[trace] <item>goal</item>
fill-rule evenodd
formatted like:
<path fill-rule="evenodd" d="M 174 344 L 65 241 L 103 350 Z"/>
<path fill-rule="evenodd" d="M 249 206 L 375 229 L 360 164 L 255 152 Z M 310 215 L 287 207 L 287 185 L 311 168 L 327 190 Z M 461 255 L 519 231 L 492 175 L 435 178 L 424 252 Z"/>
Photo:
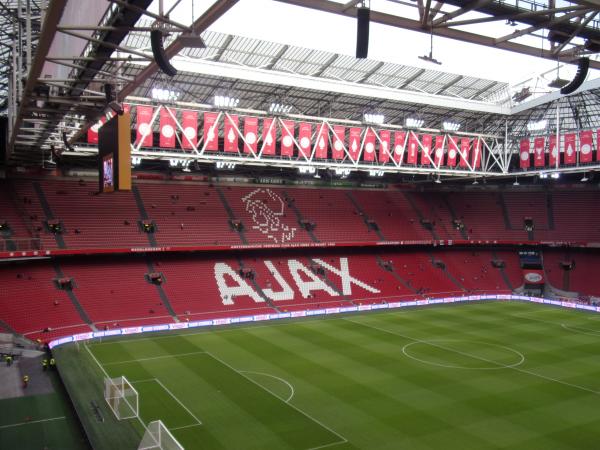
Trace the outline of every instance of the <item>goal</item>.
<path fill-rule="evenodd" d="M 184 450 L 184 447 L 176 440 L 165 426 L 159 419 L 148 424 L 146 431 L 138 448 L 138 450 Z"/>
<path fill-rule="evenodd" d="M 124 376 L 114 378 L 105 378 L 105 389 L 104 393 L 105 399 L 118 420 L 138 417 L 139 413 L 139 397 L 137 392 Z"/>

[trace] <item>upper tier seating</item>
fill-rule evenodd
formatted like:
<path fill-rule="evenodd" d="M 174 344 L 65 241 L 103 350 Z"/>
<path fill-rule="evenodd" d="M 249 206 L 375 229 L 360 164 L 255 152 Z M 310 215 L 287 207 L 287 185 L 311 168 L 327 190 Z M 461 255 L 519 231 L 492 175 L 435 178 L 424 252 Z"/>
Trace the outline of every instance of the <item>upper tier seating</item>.
<path fill-rule="evenodd" d="M 154 238 L 159 246 L 205 246 L 242 244 L 242 234 L 249 244 L 296 244 L 309 243 L 314 239 L 304 227 L 309 224 L 314 238 L 321 242 L 372 243 L 383 239 L 403 241 L 440 239 L 445 240 L 493 240 L 527 241 L 531 236 L 524 228 L 524 218 L 533 219 L 533 240 L 600 242 L 600 208 L 590 207 L 600 203 L 600 192 L 591 191 L 573 192 L 551 190 L 547 192 L 515 191 L 410 192 L 394 190 L 339 189 L 256 186 L 214 186 L 198 183 L 140 181 L 135 183 L 149 220 L 153 221 L 156 227 Z M 68 249 L 89 248 L 144 247 L 150 244 L 147 234 L 140 231 L 138 221 L 143 218 L 133 192 L 123 192 L 95 195 L 96 187 L 93 182 L 55 179 L 44 179 L 39 182 L 47 202 L 43 205 L 31 181 L 17 180 L 13 181 L 22 215 L 18 228 L 24 237 L 26 225 L 41 238 L 43 248 L 56 249 L 58 245 L 54 235 L 48 231 L 45 223 L 48 211 L 64 226 L 62 237 Z M 4 214 L 17 224 L 19 214 L 5 196 L 0 198 L 0 205 L 8 211 Z M 241 221 L 243 233 L 239 233 L 231 227 L 231 219 Z M 456 229 L 453 218 L 463 223 L 464 230 Z M 378 232 L 367 224 L 367 219 L 377 225 Z M 432 226 L 431 232 L 422 225 L 422 220 Z M 219 197 L 218 189 L 222 192 L 224 201 Z"/>

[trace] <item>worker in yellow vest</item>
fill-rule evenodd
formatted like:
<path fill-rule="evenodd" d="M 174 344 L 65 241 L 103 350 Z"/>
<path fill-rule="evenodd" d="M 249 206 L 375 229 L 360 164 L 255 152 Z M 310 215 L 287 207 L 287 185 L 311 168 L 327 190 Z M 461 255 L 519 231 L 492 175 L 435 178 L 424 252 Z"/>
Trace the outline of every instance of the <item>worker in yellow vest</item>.
<path fill-rule="evenodd" d="M 28 375 L 24 375 L 22 381 L 23 379 L 23 387 L 24 389 L 27 388 L 28 384 L 30 379 Z"/>
<path fill-rule="evenodd" d="M 53 371 L 56 367 L 56 363 L 54 358 L 51 358 L 50 361 L 50 367 Z"/>
<path fill-rule="evenodd" d="M 48 365 L 48 361 L 47 359 L 43 359 L 42 362 L 42 367 L 44 372 L 47 371 Z"/>

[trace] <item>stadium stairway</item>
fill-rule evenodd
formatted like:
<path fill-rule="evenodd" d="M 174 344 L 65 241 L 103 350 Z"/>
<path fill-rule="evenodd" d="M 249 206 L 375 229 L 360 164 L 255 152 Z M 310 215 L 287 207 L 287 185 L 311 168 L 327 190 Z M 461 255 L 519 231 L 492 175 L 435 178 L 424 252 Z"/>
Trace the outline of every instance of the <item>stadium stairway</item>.
<path fill-rule="evenodd" d="M 301 226 L 303 221 L 305 221 L 305 219 L 295 202 L 296 201 L 290 200 L 292 198 L 288 195 L 287 191 L 283 191 L 284 198 L 287 203 L 288 207 L 295 213 L 298 223 L 301 227 L 309 236 L 313 242 L 320 242 L 314 233 L 312 229 L 308 229 Z"/>
<path fill-rule="evenodd" d="M 228 217 L 231 222 L 238 220 L 233 210 L 229 204 L 227 200 L 225 195 L 220 187 L 216 186 L 215 189 L 218 195 L 221 202 L 227 213 Z M 236 229 L 243 244 L 248 244 L 248 241 L 246 237 L 243 229 Z"/>
<path fill-rule="evenodd" d="M 138 187 L 134 185 L 132 188 L 132 192 L 139 212 L 140 220 L 150 220 Z M 155 247 L 158 245 L 157 242 L 156 237 L 154 232 L 149 232 L 145 234 L 147 234 L 148 240 L 150 246 Z"/>
<path fill-rule="evenodd" d="M 433 267 L 435 269 L 441 270 L 451 282 L 461 290 L 463 291 L 467 291 L 463 284 L 449 271 L 447 265 L 443 260 L 434 258 L 434 255 L 431 253 L 429 253 L 430 260 Z M 435 265 L 435 261 L 439 261 L 443 263 L 443 267 L 439 267 Z"/>
<path fill-rule="evenodd" d="M 93 323 L 89 316 L 77 298 L 71 287 L 65 290 L 67 295 L 83 322 L 90 326 L 93 331 L 98 331 L 96 327 Z M 56 274 L 58 278 L 64 278 L 65 276 L 57 260 L 53 260 L 52 265 Z"/>
<path fill-rule="evenodd" d="M 390 273 L 403 287 L 417 295 L 421 295 L 416 288 L 411 285 L 403 278 L 400 275 L 396 270 L 393 264 L 389 264 L 390 270 L 386 268 L 387 263 L 382 259 L 380 255 L 377 255 L 376 258 L 377 262 L 381 269 L 386 271 Z"/>
<path fill-rule="evenodd" d="M 349 302 L 350 304 L 354 304 L 348 296 L 344 295 L 342 291 L 337 284 L 333 282 L 329 276 L 326 268 L 323 268 L 325 274 L 321 276 L 324 283 L 328 285 L 332 290 L 338 293 L 341 298 L 341 301 L 345 302 Z M 309 263 L 309 267 L 321 267 L 315 260 L 309 257 L 310 258 L 306 258 Z"/>
<path fill-rule="evenodd" d="M 437 234 L 433 225 L 429 228 L 425 227 L 424 222 L 423 222 L 425 218 L 423 214 L 412 197 L 410 193 L 404 191 L 403 194 L 417 216 L 422 227 L 430 232 L 433 239 L 435 240 L 439 240 L 439 236 Z"/>
<path fill-rule="evenodd" d="M 366 213 L 359 203 L 357 199 L 353 196 L 351 191 L 346 191 L 346 195 L 352 204 L 356 209 L 362 217 L 368 232 L 370 232 L 372 229 L 369 224 L 369 222 L 371 219 Z M 379 227 L 376 221 L 377 228 L 373 229 L 376 233 L 380 241 L 385 241 L 386 239 Z"/>
<path fill-rule="evenodd" d="M 512 291 L 514 290 L 514 287 L 513 287 L 511 282 L 504 269 L 504 267 L 497 268 L 497 270 L 499 270 L 501 276 L 506 286 Z M 497 252 L 493 251 L 491 252 L 493 260 L 498 260 Z"/>
<path fill-rule="evenodd" d="M 508 210 L 504 197 L 502 193 L 499 193 L 497 197 L 497 202 L 500 207 L 501 207 L 505 229 L 508 230 L 512 230 L 512 227 Z"/>
<path fill-rule="evenodd" d="M 452 220 L 453 221 L 459 220 L 454 209 L 450 203 L 446 195 L 442 193 L 441 198 L 441 199 L 443 203 L 449 212 Z M 459 229 L 460 234 L 463 239 L 467 240 L 469 239 L 466 229 L 467 231 L 467 226 L 468 225 L 463 222 L 463 226 L 464 227 Z"/>
<path fill-rule="evenodd" d="M 549 230 L 555 230 L 554 213 L 553 197 L 550 191 L 546 192 L 546 200 L 547 218 L 547 222 Z"/>
<path fill-rule="evenodd" d="M 263 290 L 261 286 L 257 282 L 254 276 L 246 280 L 251 284 L 254 289 L 267 304 L 268 305 L 273 308 L 278 312 L 281 312 L 266 295 Z M 239 256 L 237 260 L 241 270 L 245 270 L 245 265 L 243 260 Z"/>
<path fill-rule="evenodd" d="M 54 215 L 50 206 L 46 198 L 41 185 L 39 182 L 33 182 L 33 187 L 36 194 L 41 207 L 44 213 L 45 217 L 47 221 L 55 219 Z M 60 233 L 53 233 L 54 238 L 58 247 L 61 249 L 66 249 L 67 247 L 62 234 Z"/>
<path fill-rule="evenodd" d="M 176 314 L 172 306 L 168 297 L 161 284 L 153 284 L 156 288 L 158 294 L 163 304 L 175 322 L 179 322 L 179 319 Z M 153 263 L 151 259 L 146 255 L 146 264 L 150 273 L 154 273 L 157 272 Z"/>

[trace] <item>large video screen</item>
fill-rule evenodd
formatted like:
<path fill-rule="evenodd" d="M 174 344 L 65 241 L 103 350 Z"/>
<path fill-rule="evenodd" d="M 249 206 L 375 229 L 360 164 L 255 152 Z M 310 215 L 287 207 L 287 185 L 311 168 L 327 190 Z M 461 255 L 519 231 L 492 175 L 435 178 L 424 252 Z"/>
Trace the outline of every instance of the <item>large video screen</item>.
<path fill-rule="evenodd" d="M 102 191 L 105 192 L 110 192 L 114 191 L 114 165 L 113 154 L 107 155 L 103 158 L 102 183 L 103 188 Z"/>

